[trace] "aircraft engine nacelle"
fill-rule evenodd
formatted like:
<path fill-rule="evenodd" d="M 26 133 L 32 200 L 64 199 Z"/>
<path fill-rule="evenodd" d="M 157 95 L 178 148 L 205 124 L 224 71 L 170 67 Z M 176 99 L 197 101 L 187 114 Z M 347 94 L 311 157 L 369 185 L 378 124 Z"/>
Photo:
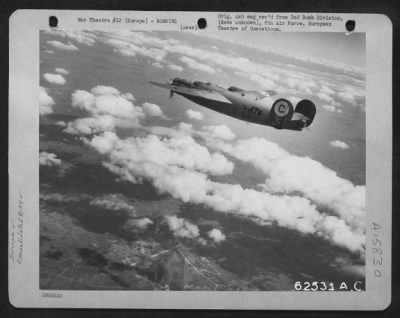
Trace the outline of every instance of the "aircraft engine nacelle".
<path fill-rule="evenodd" d="M 275 128 L 279 129 L 283 129 L 285 125 L 285 123 L 289 121 L 292 117 L 294 112 L 294 109 L 292 104 L 289 100 L 282 98 L 278 98 L 273 104 L 270 111 L 271 125 Z"/>
<path fill-rule="evenodd" d="M 279 98 L 273 103 L 270 114 L 271 120 L 271 126 L 278 129 L 301 130 L 311 125 L 316 113 L 316 108 L 314 103 L 309 100 L 305 99 L 298 102 L 295 109 L 292 104 L 289 100 L 283 98 Z"/>

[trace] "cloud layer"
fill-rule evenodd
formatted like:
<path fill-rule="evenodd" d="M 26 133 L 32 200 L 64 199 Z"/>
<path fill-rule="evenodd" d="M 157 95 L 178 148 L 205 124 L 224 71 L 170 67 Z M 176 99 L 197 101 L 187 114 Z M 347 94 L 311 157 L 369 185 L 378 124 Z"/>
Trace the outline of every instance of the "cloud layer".
<path fill-rule="evenodd" d="M 365 186 L 358 186 L 354 185 L 349 181 L 340 177 L 332 170 L 324 166 L 320 163 L 308 157 L 301 157 L 293 155 L 289 153 L 276 144 L 261 138 L 250 138 L 252 139 L 241 140 L 234 144 L 229 144 L 221 142 L 214 142 L 209 145 L 230 155 L 239 160 L 250 163 L 263 172 L 268 177 L 263 185 L 264 190 L 275 193 L 299 193 L 312 200 L 325 209 L 328 209 L 345 220 L 353 227 L 360 230 L 364 228 L 365 222 L 365 209 L 366 191 Z"/>
<path fill-rule="evenodd" d="M 233 167 L 232 163 L 219 153 L 210 153 L 207 148 L 198 144 L 190 136 L 160 139 L 152 134 L 142 138 L 132 138 L 120 139 L 115 133 L 105 132 L 85 142 L 107 158 L 104 164 L 108 169 L 122 178 L 138 184 L 143 179 L 150 180 L 159 192 L 169 194 L 185 202 L 203 204 L 220 212 L 231 213 L 254 218 L 261 221 L 272 221 L 281 226 L 296 230 L 303 233 L 318 235 L 353 251 L 362 251 L 364 242 L 363 223 L 365 198 L 364 187 L 355 187 L 349 182 L 336 176 L 336 174 L 311 159 L 292 156 L 275 144 L 262 141 L 269 151 L 267 157 L 263 152 L 259 152 L 260 141 L 256 140 L 257 147 L 239 144 L 228 150 L 224 141 L 223 151 L 256 165 L 268 160 L 270 164 L 260 166 L 270 175 L 264 186 L 265 190 L 246 189 L 238 184 L 229 184 L 212 181 L 209 176 L 230 173 Z M 322 210 L 329 208 L 333 211 L 332 215 L 320 211 L 313 201 L 317 202 Z M 293 193 L 303 192 L 304 198 Z M 303 169 L 294 169 L 292 164 Z M 289 167 L 290 171 L 285 171 Z"/>

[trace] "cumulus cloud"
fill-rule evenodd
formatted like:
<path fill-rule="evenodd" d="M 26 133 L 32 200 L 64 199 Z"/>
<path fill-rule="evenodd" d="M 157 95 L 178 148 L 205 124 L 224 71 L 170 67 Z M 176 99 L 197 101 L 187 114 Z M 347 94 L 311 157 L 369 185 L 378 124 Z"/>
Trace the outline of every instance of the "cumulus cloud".
<path fill-rule="evenodd" d="M 183 67 L 180 66 L 175 64 L 170 63 L 166 65 L 168 66 L 167 67 L 172 70 L 174 71 L 181 72 L 183 71 Z"/>
<path fill-rule="evenodd" d="M 114 133 L 110 132 L 106 132 L 100 135 L 95 136 L 87 143 L 101 153 L 111 155 L 109 168 L 113 167 L 120 168 L 120 164 L 124 165 L 127 164 L 135 171 L 135 175 L 127 173 L 128 180 L 134 180 L 134 176 L 141 177 L 147 177 L 149 173 L 155 176 L 167 172 L 163 170 L 167 170 L 172 172 L 181 170 L 182 168 L 209 173 L 213 175 L 222 175 L 231 173 L 233 169 L 233 163 L 228 160 L 218 152 L 210 153 L 207 148 L 197 143 L 193 138 L 186 136 L 178 138 L 162 139 L 154 135 L 149 135 L 143 138 L 129 138 L 122 140 Z M 177 187 L 186 186 L 176 184 Z"/>
<path fill-rule="evenodd" d="M 122 94 L 121 96 L 126 99 L 133 102 L 134 100 L 135 102 L 135 100 L 134 96 L 130 93 L 124 93 L 126 94 Z"/>
<path fill-rule="evenodd" d="M 62 85 L 66 83 L 66 81 L 64 77 L 62 75 L 58 74 L 45 73 L 43 76 L 48 82 L 53 84 Z"/>
<path fill-rule="evenodd" d="M 72 95 L 72 106 L 85 111 L 91 116 L 84 118 L 79 118 L 74 121 L 69 122 L 65 132 L 73 134 L 91 134 L 106 131 L 113 131 L 117 127 L 131 127 L 140 126 L 139 121 L 146 116 L 142 108 L 133 104 L 134 98 L 131 93 L 122 94 L 114 87 L 98 85 L 90 90 L 92 91 L 77 90 Z"/>
<path fill-rule="evenodd" d="M 174 215 L 172 216 L 167 216 L 166 218 L 169 229 L 172 231 L 175 236 L 182 237 L 191 238 L 195 238 L 199 236 L 199 228 L 194 224 L 182 218 L 178 218 L 178 217 Z"/>
<path fill-rule="evenodd" d="M 200 63 L 194 59 L 184 56 L 179 59 L 189 67 L 195 70 L 203 71 L 207 73 L 213 74 L 215 73 L 215 69 L 210 66 L 206 64 Z"/>
<path fill-rule="evenodd" d="M 69 71 L 65 70 L 67 69 L 61 68 L 55 68 L 55 72 L 60 74 L 67 75 L 69 74 Z"/>
<path fill-rule="evenodd" d="M 158 62 L 153 62 L 151 65 L 154 67 L 161 69 L 163 69 L 164 68 L 162 64 Z"/>
<path fill-rule="evenodd" d="M 90 204 L 107 210 L 114 211 L 124 211 L 129 213 L 133 215 L 135 215 L 136 211 L 134 206 L 122 195 L 118 194 L 108 194 L 101 197 L 94 198 L 94 199 L 90 201 Z"/>
<path fill-rule="evenodd" d="M 151 103 L 145 102 L 142 106 L 143 109 L 146 115 L 156 117 L 161 117 L 164 115 L 162 110 L 158 105 Z"/>
<path fill-rule="evenodd" d="M 336 141 L 331 141 L 330 144 L 332 147 L 341 149 L 343 150 L 348 149 L 350 148 L 348 144 L 344 142 L 339 140 L 334 140 Z"/>
<path fill-rule="evenodd" d="M 58 121 L 54 124 L 58 126 L 63 127 L 67 126 L 66 122 L 62 121 Z"/>
<path fill-rule="evenodd" d="M 202 120 L 204 119 L 204 115 L 200 112 L 189 109 L 185 111 L 187 112 L 186 113 L 187 117 L 191 119 Z"/>
<path fill-rule="evenodd" d="M 226 240 L 226 235 L 221 232 L 221 230 L 214 228 L 207 233 L 210 238 L 214 240 L 215 243 L 221 243 L 221 242 Z"/>
<path fill-rule="evenodd" d="M 55 103 L 52 97 L 48 95 L 46 88 L 42 87 L 40 87 L 39 92 L 39 107 L 40 115 L 45 115 L 53 113 L 53 109 L 52 107 Z"/>
<path fill-rule="evenodd" d="M 108 115 L 122 118 L 137 119 L 144 116 L 143 112 L 141 108 L 133 105 L 131 101 L 129 100 L 115 88 L 106 86 L 95 86 L 90 92 L 81 90 L 75 91 L 72 95 L 72 106 L 84 110 L 93 115 Z"/>
<path fill-rule="evenodd" d="M 57 166 L 61 164 L 61 159 L 57 158 L 57 156 L 53 153 L 49 153 L 44 151 L 39 154 L 39 164 L 43 166 Z"/>
<path fill-rule="evenodd" d="M 47 41 L 47 45 L 48 44 L 58 49 L 70 51 L 77 51 L 79 50 L 78 47 L 77 47 L 70 42 L 67 44 L 64 43 L 59 41 L 54 40 L 52 41 Z"/>
<path fill-rule="evenodd" d="M 101 116 L 83 118 L 79 118 L 73 121 L 68 123 L 67 127 L 64 131 L 70 134 L 83 135 L 92 134 L 105 131 L 112 131 L 117 127 L 117 122 L 113 116 L 107 115 L 99 115 Z"/>

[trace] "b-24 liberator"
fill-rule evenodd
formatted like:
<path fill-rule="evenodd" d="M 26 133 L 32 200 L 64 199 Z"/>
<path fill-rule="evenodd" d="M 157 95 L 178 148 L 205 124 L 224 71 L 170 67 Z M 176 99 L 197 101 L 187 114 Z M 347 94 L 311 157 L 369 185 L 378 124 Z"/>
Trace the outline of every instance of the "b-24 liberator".
<path fill-rule="evenodd" d="M 164 88 L 170 91 L 170 98 L 175 94 L 180 95 L 197 104 L 218 112 L 244 121 L 273 127 L 277 129 L 284 129 L 300 131 L 311 125 L 316 114 L 316 106 L 312 101 L 305 99 L 299 100 L 295 106 L 288 100 L 273 90 L 249 91 L 233 86 L 226 88 L 220 86 L 209 82 L 191 81 L 179 78 L 175 78 L 167 83 L 150 82 L 152 84 Z"/>

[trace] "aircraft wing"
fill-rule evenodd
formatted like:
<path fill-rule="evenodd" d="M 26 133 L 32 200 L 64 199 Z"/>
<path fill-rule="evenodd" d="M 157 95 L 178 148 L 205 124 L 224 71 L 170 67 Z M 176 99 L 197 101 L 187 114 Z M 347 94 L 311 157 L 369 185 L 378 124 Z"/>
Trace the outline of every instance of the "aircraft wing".
<path fill-rule="evenodd" d="M 260 91 L 246 91 L 246 93 L 248 93 L 257 97 L 261 99 L 262 98 L 269 97 L 273 96 L 277 94 L 277 92 L 272 90 L 264 90 Z"/>
<path fill-rule="evenodd" d="M 185 96 L 189 96 L 198 97 L 206 99 L 218 101 L 231 104 L 232 102 L 230 101 L 217 91 L 211 88 L 210 89 L 196 88 L 177 86 L 169 84 L 164 83 L 150 82 L 152 84 L 169 90 L 177 94 L 179 94 Z"/>

